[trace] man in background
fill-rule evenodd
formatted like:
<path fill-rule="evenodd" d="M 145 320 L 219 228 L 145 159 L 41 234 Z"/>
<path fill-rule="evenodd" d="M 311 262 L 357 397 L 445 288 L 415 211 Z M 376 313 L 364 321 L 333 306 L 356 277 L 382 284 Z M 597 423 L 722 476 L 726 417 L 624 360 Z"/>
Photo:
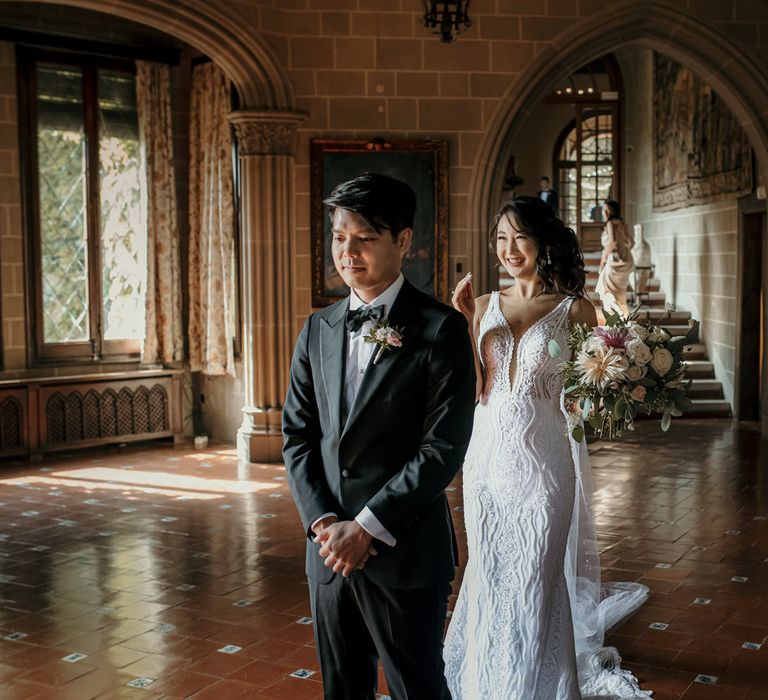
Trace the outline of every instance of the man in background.
<path fill-rule="evenodd" d="M 541 190 L 537 193 L 537 197 L 546 203 L 552 210 L 556 216 L 558 213 L 558 196 L 556 191 L 551 188 L 550 181 L 547 176 L 542 176 L 540 183 Z"/>

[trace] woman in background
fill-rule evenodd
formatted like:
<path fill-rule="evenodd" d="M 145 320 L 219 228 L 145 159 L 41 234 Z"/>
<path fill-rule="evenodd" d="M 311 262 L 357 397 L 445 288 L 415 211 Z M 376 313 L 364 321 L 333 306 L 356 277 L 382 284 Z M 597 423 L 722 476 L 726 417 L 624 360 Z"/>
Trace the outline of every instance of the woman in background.
<path fill-rule="evenodd" d="M 634 244 L 634 239 L 630 228 L 620 216 L 619 202 L 608 199 L 603 206 L 603 218 L 606 224 L 601 236 L 602 253 L 596 290 L 606 313 L 619 312 L 626 316 L 628 314 L 627 291 L 630 275 L 635 267 L 631 250 Z"/>

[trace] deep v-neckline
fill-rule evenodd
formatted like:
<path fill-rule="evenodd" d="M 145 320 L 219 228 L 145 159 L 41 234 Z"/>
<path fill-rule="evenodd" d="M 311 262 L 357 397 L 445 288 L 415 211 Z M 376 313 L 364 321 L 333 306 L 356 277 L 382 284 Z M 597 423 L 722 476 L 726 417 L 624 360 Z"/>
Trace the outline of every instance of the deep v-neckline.
<path fill-rule="evenodd" d="M 549 311 L 530 324 L 520 335 L 519 341 L 516 337 L 509 320 L 503 312 L 500 301 L 500 292 L 496 292 L 496 308 L 499 314 L 504 321 L 506 330 L 511 340 L 511 346 L 508 352 L 508 360 L 509 364 L 505 373 L 508 389 L 512 393 L 515 388 L 518 376 L 519 354 L 519 348 L 523 343 L 530 332 L 542 323 L 557 311 L 570 297 L 566 296 Z M 510 374 L 514 366 L 514 375 Z"/>

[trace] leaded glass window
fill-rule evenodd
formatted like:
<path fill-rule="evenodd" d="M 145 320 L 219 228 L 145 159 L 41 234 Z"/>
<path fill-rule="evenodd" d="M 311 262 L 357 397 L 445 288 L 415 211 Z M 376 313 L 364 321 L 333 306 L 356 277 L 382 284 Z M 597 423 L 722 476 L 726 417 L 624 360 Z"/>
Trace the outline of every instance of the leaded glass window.
<path fill-rule="evenodd" d="M 582 226 L 602 223 L 602 205 L 605 199 L 618 197 L 616 161 L 617 153 L 615 140 L 616 126 L 615 119 L 616 109 L 613 105 L 604 108 L 594 107 L 578 108 L 576 119 L 567 127 L 556 146 L 555 161 L 560 198 L 560 212 L 566 224 L 578 232 Z"/>
<path fill-rule="evenodd" d="M 146 226 L 142 220 L 140 152 L 133 62 L 101 61 L 91 57 L 20 49 L 19 57 L 23 78 L 22 118 L 30 126 L 24 142 L 28 190 L 25 194 L 30 228 L 32 315 L 34 358 L 42 361 L 67 357 L 79 360 L 118 356 L 137 357 L 144 330 L 147 258 Z"/>

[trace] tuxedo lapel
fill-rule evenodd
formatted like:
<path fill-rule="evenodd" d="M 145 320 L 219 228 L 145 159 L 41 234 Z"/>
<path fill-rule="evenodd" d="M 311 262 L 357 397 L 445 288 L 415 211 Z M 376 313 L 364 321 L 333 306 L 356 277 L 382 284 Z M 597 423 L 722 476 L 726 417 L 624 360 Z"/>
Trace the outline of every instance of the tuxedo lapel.
<path fill-rule="evenodd" d="M 325 388 L 328 398 L 332 424 L 335 434 L 340 435 L 342 427 L 342 396 L 344 389 L 344 375 L 345 343 L 347 331 L 343 320 L 349 305 L 348 300 L 343 303 L 339 303 L 329 316 L 320 326 L 320 356 L 321 370 Z"/>
<path fill-rule="evenodd" d="M 384 383 L 401 356 L 408 353 L 408 324 L 415 314 L 418 294 L 414 294 L 415 288 L 406 280 L 391 309 L 386 321 L 389 326 L 403 328 L 403 345 L 384 352 L 378 363 L 374 364 L 374 360 L 378 351 L 377 345 L 367 367 L 354 402 L 350 410 L 346 424 L 343 428 L 343 434 L 347 433 L 375 394 Z"/>

